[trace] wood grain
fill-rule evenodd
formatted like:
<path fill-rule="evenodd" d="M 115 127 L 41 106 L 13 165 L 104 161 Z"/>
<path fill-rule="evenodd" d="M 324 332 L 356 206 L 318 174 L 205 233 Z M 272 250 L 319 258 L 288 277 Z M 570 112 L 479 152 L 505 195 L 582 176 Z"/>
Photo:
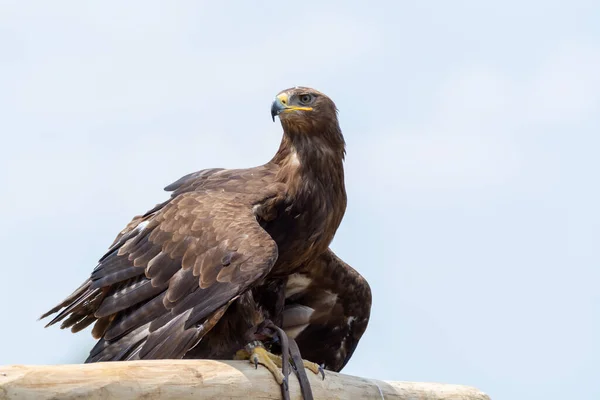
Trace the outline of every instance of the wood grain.
<path fill-rule="evenodd" d="M 150 399 L 195 399 L 280 399 L 280 389 L 268 371 L 260 365 L 258 369 L 245 361 L 179 360 L 138 361 L 66 365 L 28 366 L 20 365 L 0 366 L 0 399 Z M 450 384 L 382 381 L 328 372 L 324 381 L 309 371 L 309 375 L 315 399 L 337 399 L 468 400 L 490 400 L 486 394 L 472 387 Z M 296 377 L 290 376 L 290 399 L 301 400 L 300 392 Z"/>

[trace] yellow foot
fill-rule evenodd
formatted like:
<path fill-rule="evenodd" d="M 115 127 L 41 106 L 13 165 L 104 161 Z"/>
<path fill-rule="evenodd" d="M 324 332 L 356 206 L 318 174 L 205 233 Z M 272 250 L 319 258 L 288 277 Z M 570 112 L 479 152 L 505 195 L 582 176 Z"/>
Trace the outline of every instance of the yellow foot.
<path fill-rule="evenodd" d="M 261 362 L 259 358 L 253 358 L 253 355 L 257 354 L 257 351 L 259 351 L 262 357 L 268 357 L 269 361 L 273 363 L 278 368 L 282 368 L 283 364 L 282 357 L 278 355 L 273 354 L 267 351 L 262 347 L 255 347 L 252 355 L 248 354 L 247 350 L 240 350 L 236 355 L 235 359 L 249 359 L 251 363 L 255 363 L 256 364 L 254 360 L 263 365 L 273 372 L 265 363 Z M 313 362 L 304 359 L 302 360 L 304 368 L 309 370 L 316 375 L 321 375 L 322 379 L 325 379 L 325 374 L 323 366 L 321 366 Z M 290 364 L 292 361 L 290 357 Z"/>
<path fill-rule="evenodd" d="M 313 362 L 305 360 L 301 360 L 303 361 L 304 368 L 305 368 L 313 372 L 314 374 L 323 376 L 322 377 L 322 379 L 325 379 L 325 375 L 323 367 Z"/>
<path fill-rule="evenodd" d="M 272 374 L 280 386 L 281 384 L 287 391 L 288 384 L 287 379 L 283 374 L 281 370 L 282 364 L 280 357 L 269 352 L 258 342 L 255 342 L 247 346 L 247 349 L 241 350 L 237 352 L 235 358 L 238 359 L 247 359 L 257 368 L 258 364 L 265 366 Z"/>
<path fill-rule="evenodd" d="M 324 371 L 322 367 L 315 363 L 307 360 L 302 359 L 303 364 L 304 368 L 305 368 L 311 371 L 315 374 L 318 375 L 322 375 L 324 378 Z M 279 367 L 281 368 L 283 363 L 282 358 L 283 357 L 267 352 L 267 354 L 272 361 Z M 291 358 L 290 361 L 291 363 Z"/>

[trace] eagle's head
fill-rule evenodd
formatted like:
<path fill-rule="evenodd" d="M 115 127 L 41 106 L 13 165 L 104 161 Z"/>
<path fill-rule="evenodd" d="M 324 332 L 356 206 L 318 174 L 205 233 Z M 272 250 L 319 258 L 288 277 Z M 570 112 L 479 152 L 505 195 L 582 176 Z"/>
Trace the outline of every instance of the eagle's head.
<path fill-rule="evenodd" d="M 337 110 L 333 101 L 326 95 L 314 89 L 306 87 L 294 87 L 280 92 L 276 97 L 271 107 L 271 115 L 274 121 L 278 115 L 284 129 L 288 133 L 301 133 L 306 135 L 311 133 L 322 134 L 333 130 L 339 132 L 339 128 L 337 116 Z"/>

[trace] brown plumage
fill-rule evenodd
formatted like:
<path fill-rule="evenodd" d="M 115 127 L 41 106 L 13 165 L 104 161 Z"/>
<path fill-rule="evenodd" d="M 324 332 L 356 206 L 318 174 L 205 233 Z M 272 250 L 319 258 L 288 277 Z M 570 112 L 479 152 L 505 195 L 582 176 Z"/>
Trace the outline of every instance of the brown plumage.
<path fill-rule="evenodd" d="M 303 357 L 338 372 L 348 361 L 367 325 L 370 313 L 371 295 L 367 282 L 355 271 L 333 254 L 328 247 L 343 217 L 346 206 L 343 165 L 345 145 L 338 123 L 336 107 L 327 96 L 313 89 L 297 87 L 281 92 L 273 104 L 272 116 L 279 115 L 284 132 L 280 148 L 272 160 L 262 166 L 246 169 L 207 169 L 185 176 L 165 188 L 173 192 L 170 199 L 131 221 L 119 235 L 88 278 L 73 294 L 43 316 L 59 313 L 48 325 L 62 321 L 61 327 L 77 332 L 95 322 L 92 333 L 99 340 L 86 362 L 139 359 L 182 358 L 204 358 L 229 359 L 248 342 L 247 333 L 268 318 L 298 342 Z"/>

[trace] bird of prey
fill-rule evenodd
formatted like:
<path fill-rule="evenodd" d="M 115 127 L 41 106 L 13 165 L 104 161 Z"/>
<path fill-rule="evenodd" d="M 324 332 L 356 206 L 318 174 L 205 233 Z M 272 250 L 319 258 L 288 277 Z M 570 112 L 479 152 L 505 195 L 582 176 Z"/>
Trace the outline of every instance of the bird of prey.
<path fill-rule="evenodd" d="M 164 189 L 173 193 L 168 200 L 135 218 L 123 229 L 87 279 L 72 294 L 42 317 L 58 313 L 46 326 L 62 321 L 61 327 L 77 332 L 94 323 L 92 334 L 98 341 L 85 362 L 151 359 L 222 359 L 245 358 L 268 367 L 282 387 L 282 396 L 287 397 L 287 377 L 291 367 L 301 381 L 304 398 L 311 398 L 310 387 L 306 387 L 305 367 L 319 374 L 321 368 L 339 372 L 350 358 L 368 324 L 371 305 L 371 291 L 365 279 L 330 250 L 329 246 L 344 215 L 347 201 L 344 180 L 345 141 L 339 126 L 336 106 L 328 96 L 311 88 L 295 87 L 279 92 L 271 106 L 271 118 L 279 117 L 284 132 L 280 147 L 272 159 L 264 165 L 246 169 L 207 169 L 184 176 Z"/>

